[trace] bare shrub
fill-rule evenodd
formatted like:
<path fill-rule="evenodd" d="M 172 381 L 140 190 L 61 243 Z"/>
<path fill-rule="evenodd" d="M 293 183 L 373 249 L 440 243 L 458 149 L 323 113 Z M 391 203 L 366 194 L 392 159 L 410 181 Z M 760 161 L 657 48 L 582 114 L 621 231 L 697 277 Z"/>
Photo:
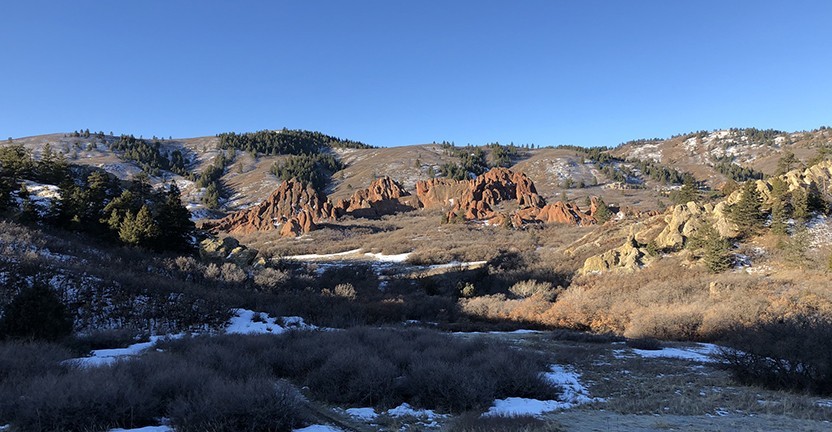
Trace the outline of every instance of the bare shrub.
<path fill-rule="evenodd" d="M 18 430 L 61 431 L 74 431 L 103 430 L 116 427 L 131 427 L 152 424 L 158 413 L 153 411 L 154 404 L 150 395 L 124 374 L 124 370 L 110 367 L 102 367 L 76 371 L 70 374 L 49 374 L 33 378 L 21 388 L 20 395 L 11 411 L 9 419 L 12 425 Z"/>
<path fill-rule="evenodd" d="M 291 430 L 299 421 L 298 412 L 301 405 L 300 395 L 287 383 L 255 380 L 241 381 L 232 381 L 216 379 L 209 382 L 201 392 L 184 395 L 173 402 L 170 409 L 170 420 L 178 432 L 234 432 L 239 431 L 262 432 L 281 432 Z"/>
<path fill-rule="evenodd" d="M 626 340 L 622 337 L 611 333 L 595 333 L 583 331 L 579 331 L 564 329 L 559 329 L 551 332 L 551 336 L 554 340 L 575 342 L 588 343 L 608 344 L 615 342 L 620 342 Z"/>
<path fill-rule="evenodd" d="M 644 350 L 657 350 L 661 349 L 661 344 L 659 340 L 652 338 L 636 338 L 632 339 L 627 339 L 626 344 L 629 348 Z"/>
<path fill-rule="evenodd" d="M 534 295 L 538 295 L 549 301 L 553 300 L 556 293 L 554 288 L 551 283 L 545 282 L 541 282 L 534 280 L 527 280 L 525 281 L 517 282 L 509 288 L 510 293 L 522 298 L 527 298 Z"/>
<path fill-rule="evenodd" d="M 254 283 L 261 290 L 269 292 L 274 292 L 289 280 L 289 276 L 288 272 L 267 267 L 256 270 L 254 274 Z"/>
<path fill-rule="evenodd" d="M 316 395 L 332 403 L 345 403 L 361 406 L 390 405 L 397 401 L 392 398 L 396 379 L 399 375 L 399 370 L 388 360 L 382 359 L 377 353 L 365 347 L 356 347 L 351 349 L 347 348 L 333 353 L 318 369 L 311 372 L 308 376 L 306 382 Z"/>
<path fill-rule="evenodd" d="M 246 281 L 247 275 L 245 271 L 235 264 L 229 262 L 223 264 L 221 268 L 221 276 L 224 281 L 231 283 L 241 283 Z"/>
<path fill-rule="evenodd" d="M 333 294 L 339 297 L 351 300 L 355 300 L 356 296 L 356 291 L 352 284 L 348 283 L 341 284 L 337 284 L 333 290 Z"/>
<path fill-rule="evenodd" d="M 727 342 L 733 349 L 723 349 L 721 356 L 732 374 L 740 383 L 761 385 L 769 388 L 814 393 L 824 395 L 832 394 L 832 322 L 828 318 L 815 315 L 798 315 L 782 319 L 765 322 L 746 328 L 738 328 L 728 337 Z"/>
<path fill-rule="evenodd" d="M 205 278 L 212 279 L 219 279 L 221 276 L 221 270 L 219 266 L 214 263 L 210 263 L 205 267 L 204 274 Z"/>

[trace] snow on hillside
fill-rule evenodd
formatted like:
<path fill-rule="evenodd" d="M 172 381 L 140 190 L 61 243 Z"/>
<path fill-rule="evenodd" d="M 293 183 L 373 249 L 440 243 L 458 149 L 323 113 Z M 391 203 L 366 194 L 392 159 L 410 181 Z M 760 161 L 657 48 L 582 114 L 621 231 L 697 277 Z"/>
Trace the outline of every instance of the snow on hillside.
<path fill-rule="evenodd" d="M 27 190 L 29 195 L 29 199 L 35 207 L 35 211 L 42 217 L 48 213 L 52 207 L 53 203 L 61 198 L 59 186 L 39 183 L 27 180 L 23 180 L 23 184 Z M 15 201 L 19 207 L 23 205 L 23 199 L 15 195 Z"/>

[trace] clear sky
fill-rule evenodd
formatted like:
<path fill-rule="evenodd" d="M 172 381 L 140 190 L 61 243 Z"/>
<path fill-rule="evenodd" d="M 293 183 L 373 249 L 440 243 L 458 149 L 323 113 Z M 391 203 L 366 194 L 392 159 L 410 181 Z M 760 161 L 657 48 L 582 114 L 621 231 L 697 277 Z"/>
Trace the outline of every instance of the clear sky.
<path fill-rule="evenodd" d="M 658 137 L 702 129 L 749 127 L 801 130 L 832 124 L 832 1 L 671 1 L 590 1 L 308 0 L 291 1 L 72 1 L 4 0 L 0 10 L 0 137 L 17 137 L 82 129 L 149 136 L 187 137 L 285 127 L 311 129 L 384 147 L 447 140 L 459 144 L 509 143 L 615 145 L 628 139 Z"/>

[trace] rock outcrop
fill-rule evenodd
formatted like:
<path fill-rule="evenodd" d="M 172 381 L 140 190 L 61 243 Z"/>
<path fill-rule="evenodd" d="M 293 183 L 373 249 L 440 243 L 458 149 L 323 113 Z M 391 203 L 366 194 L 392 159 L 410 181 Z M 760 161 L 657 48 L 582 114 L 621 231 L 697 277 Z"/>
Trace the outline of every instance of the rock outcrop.
<path fill-rule="evenodd" d="M 535 218 L 538 221 L 545 223 L 555 223 L 579 225 L 587 225 L 596 223 L 596 219 L 591 212 L 589 214 L 585 213 L 574 203 L 565 203 L 561 201 L 557 201 L 546 205 L 539 209 Z"/>
<path fill-rule="evenodd" d="M 250 265 L 254 262 L 258 254 L 257 250 L 239 244 L 237 240 L 232 237 L 225 237 L 221 239 L 215 238 L 208 238 L 201 241 L 199 251 L 201 258 L 213 261 L 223 261 L 232 262 L 242 267 Z"/>
<path fill-rule="evenodd" d="M 667 211 L 664 218 L 666 226 L 655 239 L 656 246 L 661 249 L 679 249 L 683 247 L 688 238 L 693 235 L 705 224 L 712 225 L 723 237 L 732 238 L 739 236 L 738 226 L 729 220 L 725 211 L 726 206 L 730 205 L 726 200 L 715 205 L 709 204 L 703 205 L 693 202 L 682 205 L 675 205 Z"/>
<path fill-rule="evenodd" d="M 448 216 L 450 220 L 461 217 L 467 220 L 487 220 L 496 216 L 496 205 L 504 201 L 516 201 L 519 209 L 532 208 L 542 208 L 545 202 L 537 193 L 532 181 L 524 173 L 515 173 L 505 168 L 494 168 L 489 171 L 468 182 L 468 187 L 466 191 L 454 205 Z"/>
<path fill-rule="evenodd" d="M 452 206 L 467 192 L 470 182 L 465 180 L 456 180 L 445 178 L 435 178 L 427 180 L 419 181 L 416 184 L 416 196 L 418 200 L 419 207 L 427 209 L 446 207 Z"/>
<path fill-rule="evenodd" d="M 609 271 L 632 272 L 639 269 L 647 264 L 649 256 L 647 252 L 631 233 L 623 245 L 587 259 L 579 273 L 584 274 L 600 273 Z"/>
<path fill-rule="evenodd" d="M 349 200 L 342 200 L 334 205 L 337 215 L 351 214 L 356 217 L 375 217 L 413 210 L 418 206 L 415 199 L 410 199 L 411 195 L 397 182 L 389 177 L 382 177 L 373 181 L 367 189 L 356 191 Z"/>
<path fill-rule="evenodd" d="M 314 221 L 314 216 L 306 209 L 301 210 L 301 211 L 281 225 L 280 232 L 281 236 L 285 236 L 289 237 L 294 236 L 299 236 L 317 229 L 317 226 Z"/>
<path fill-rule="evenodd" d="M 264 201 L 248 209 L 239 211 L 217 221 L 206 222 L 202 227 L 214 233 L 225 232 L 240 234 L 245 234 L 258 231 L 266 231 L 276 229 L 291 220 L 296 219 L 294 226 L 306 232 L 314 227 L 314 223 L 322 220 L 333 219 L 337 216 L 334 206 L 328 201 L 323 199 L 312 186 L 294 179 L 290 179 L 281 183 L 277 189 Z M 281 227 L 281 233 L 285 231 Z"/>

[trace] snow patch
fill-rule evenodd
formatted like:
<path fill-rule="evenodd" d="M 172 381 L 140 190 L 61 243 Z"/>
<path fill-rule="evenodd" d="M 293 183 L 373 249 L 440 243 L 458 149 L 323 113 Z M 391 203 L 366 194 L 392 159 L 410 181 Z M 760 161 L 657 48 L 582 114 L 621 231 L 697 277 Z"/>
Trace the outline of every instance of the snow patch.
<path fill-rule="evenodd" d="M 314 254 L 296 255 L 283 257 L 284 259 L 300 261 L 320 260 L 324 260 L 352 255 L 355 255 L 361 252 L 363 250 L 360 248 L 343 252 L 328 254 Z"/>
<path fill-rule="evenodd" d="M 493 406 L 482 416 L 513 416 L 528 415 L 537 416 L 547 412 L 573 408 L 578 405 L 596 402 L 605 402 L 604 398 L 592 398 L 586 388 L 580 381 L 580 375 L 572 366 L 550 365 L 551 372 L 542 373 L 543 378 L 552 384 L 558 386 L 562 389 L 560 397 L 561 400 L 542 400 L 526 398 L 513 397 L 495 400 Z"/>
<path fill-rule="evenodd" d="M 676 348 L 670 347 L 657 350 L 650 350 L 632 349 L 632 352 L 639 356 L 646 358 L 673 358 L 693 361 L 705 363 L 712 363 L 717 361 L 714 357 L 719 351 L 721 347 L 711 344 L 699 343 L 692 347 Z"/>
<path fill-rule="evenodd" d="M 148 426 L 144 427 L 131 429 L 124 429 L 120 428 L 112 429 L 108 432 L 173 432 L 173 429 L 167 426 Z"/>
<path fill-rule="evenodd" d="M 333 426 L 327 425 L 312 425 L 302 428 L 298 429 L 294 429 L 293 432 L 343 432 L 342 429 L 337 428 Z"/>
<path fill-rule="evenodd" d="M 93 350 L 91 356 L 66 360 L 64 362 L 83 367 L 97 367 L 112 364 L 118 360 L 137 355 L 151 348 L 160 340 L 167 338 L 174 338 L 181 337 L 181 335 L 170 335 L 166 336 L 151 336 L 149 341 L 134 344 L 124 348 Z"/>
<path fill-rule="evenodd" d="M 290 330 L 310 330 L 318 328 L 316 326 L 306 324 L 301 317 L 283 317 L 278 324 L 278 318 L 271 317 L 265 313 L 252 311 L 245 309 L 237 309 L 234 316 L 230 319 L 225 331 L 228 334 L 280 334 Z"/>
<path fill-rule="evenodd" d="M 344 411 L 351 417 L 365 421 L 371 421 L 377 418 L 378 415 L 372 407 L 366 408 L 349 408 Z"/>
<path fill-rule="evenodd" d="M 444 414 L 438 414 L 432 410 L 424 409 L 415 409 L 407 403 L 403 403 L 397 407 L 390 409 L 385 413 L 392 417 L 403 417 L 407 416 L 425 419 L 431 421 L 446 417 Z"/>

